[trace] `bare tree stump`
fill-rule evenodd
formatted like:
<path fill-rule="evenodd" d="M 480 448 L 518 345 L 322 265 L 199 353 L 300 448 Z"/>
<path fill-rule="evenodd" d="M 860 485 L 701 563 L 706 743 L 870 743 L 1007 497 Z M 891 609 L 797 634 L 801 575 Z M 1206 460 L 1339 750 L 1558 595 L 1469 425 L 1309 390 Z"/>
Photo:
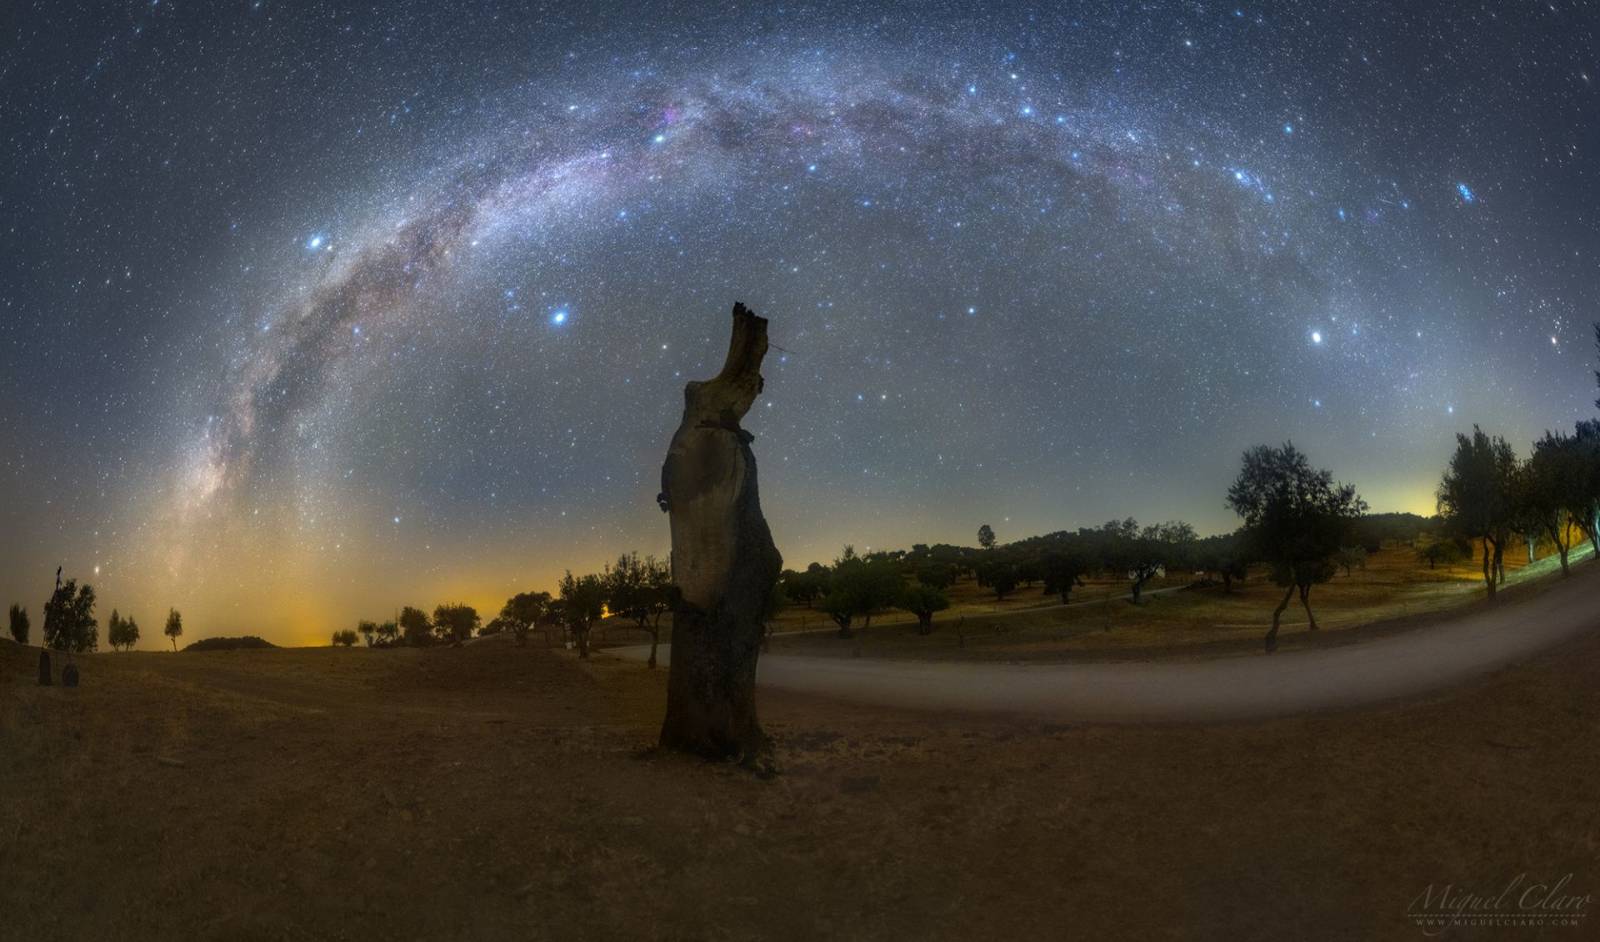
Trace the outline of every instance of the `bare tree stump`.
<path fill-rule="evenodd" d="M 782 564 L 759 504 L 756 462 L 749 444 L 754 438 L 738 424 L 764 387 L 760 367 L 767 349 L 766 320 L 736 303 L 729 350 L 722 371 L 710 381 L 690 381 L 685 388 L 685 409 L 662 469 L 662 491 L 657 500 L 670 519 L 673 581 L 680 593 L 674 612 L 667 710 L 660 736 L 661 747 L 717 758 L 735 757 L 752 762 L 769 751 L 770 743 L 758 723 L 754 697 L 755 674 L 764 631 L 764 611 Z"/>

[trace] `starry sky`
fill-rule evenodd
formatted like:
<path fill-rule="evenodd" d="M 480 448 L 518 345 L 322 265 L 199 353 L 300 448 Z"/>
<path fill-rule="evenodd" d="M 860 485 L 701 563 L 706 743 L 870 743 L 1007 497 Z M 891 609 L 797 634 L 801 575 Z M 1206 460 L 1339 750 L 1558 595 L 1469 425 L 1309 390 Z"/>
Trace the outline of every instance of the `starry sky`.
<path fill-rule="evenodd" d="M 357 619 L 459 598 L 491 614 L 505 597 L 630 550 L 664 553 L 668 527 L 652 498 L 685 383 L 720 366 L 731 303 L 741 299 L 772 320 L 766 391 L 750 415 L 766 513 L 789 566 L 832 557 L 839 548 L 973 541 L 980 522 L 1009 539 L 1121 517 L 1189 519 L 1203 532 L 1233 529 L 1222 496 L 1246 446 L 1290 438 L 1381 509 L 1427 512 L 1454 435 L 1477 422 L 1518 444 L 1594 413 L 1592 322 L 1600 310 L 1600 60 L 1595 6 L 1569 3 L 1136 4 L 709 4 L 18 0 L 0 15 L 0 602 L 43 603 L 57 565 L 97 586 L 102 610 L 135 614 L 154 648 L 167 605 L 182 608 L 190 635 L 256 633 L 281 643 L 316 643 Z"/>

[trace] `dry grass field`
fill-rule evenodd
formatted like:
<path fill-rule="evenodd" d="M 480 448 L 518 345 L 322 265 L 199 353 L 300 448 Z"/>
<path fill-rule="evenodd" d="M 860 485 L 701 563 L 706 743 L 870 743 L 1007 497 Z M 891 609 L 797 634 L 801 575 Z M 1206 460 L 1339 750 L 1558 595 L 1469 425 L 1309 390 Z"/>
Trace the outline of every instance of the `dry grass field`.
<path fill-rule="evenodd" d="M 1220 585 L 1188 589 L 1194 575 L 1180 571 L 1152 584 L 1140 606 L 1126 600 L 1126 582 L 1095 581 L 1075 591 L 1072 605 L 1064 606 L 1035 587 L 1020 590 L 1000 604 L 968 578 L 951 590 L 952 608 L 936 616 L 933 635 L 918 636 L 914 618 L 900 611 L 879 615 L 853 639 L 842 640 L 825 630 L 833 625 L 824 614 L 791 605 L 775 623 L 771 651 L 791 654 L 954 660 L 1042 661 L 1213 656 L 1258 651 L 1284 590 L 1273 586 L 1259 566 L 1253 569 L 1249 580 L 1225 593 Z M 1313 635 L 1297 600 L 1284 613 L 1280 642 L 1285 647 L 1352 641 L 1351 629 L 1399 630 L 1432 615 L 1483 600 L 1482 573 L 1469 562 L 1429 569 L 1408 546 L 1392 546 L 1370 556 L 1365 567 L 1314 588 L 1311 601 L 1321 630 Z M 1557 558 L 1546 555 L 1530 566 L 1524 553 L 1512 552 L 1506 557 L 1507 591 L 1560 574 Z M 1587 543 L 1571 556 L 1573 562 L 1593 555 Z"/>
<path fill-rule="evenodd" d="M 5 939 L 811 939 L 1002 938 L 1419 939 L 1406 907 L 1432 883 L 1497 891 L 1520 872 L 1551 882 L 1571 872 L 1573 893 L 1600 891 L 1600 635 L 1436 698 L 1341 714 L 1211 726 L 1121 727 L 1052 724 L 855 708 L 789 695 L 762 694 L 763 720 L 777 739 L 782 772 L 770 778 L 650 751 L 664 701 L 665 674 L 600 656 L 583 664 L 566 652 L 492 641 L 456 649 L 102 654 L 80 658 L 82 688 L 34 686 L 35 651 L 0 641 L 0 911 Z M 1593 938 L 1595 924 L 1579 930 L 1517 931 L 1516 938 Z"/>

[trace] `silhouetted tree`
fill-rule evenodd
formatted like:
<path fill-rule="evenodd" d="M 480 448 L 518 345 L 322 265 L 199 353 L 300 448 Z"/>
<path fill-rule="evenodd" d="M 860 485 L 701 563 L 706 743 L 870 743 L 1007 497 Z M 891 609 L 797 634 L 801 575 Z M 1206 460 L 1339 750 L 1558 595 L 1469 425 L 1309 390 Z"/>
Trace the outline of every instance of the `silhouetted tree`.
<path fill-rule="evenodd" d="M 559 584 L 563 618 L 577 645 L 580 658 L 587 659 L 589 655 L 589 638 L 593 623 L 601 618 L 604 613 L 607 594 L 607 587 L 599 575 L 590 574 L 575 578 L 569 569 Z"/>
<path fill-rule="evenodd" d="M 1040 561 L 1045 594 L 1058 595 L 1063 605 L 1068 604 L 1072 590 L 1082 584 L 1082 577 L 1095 569 L 1095 562 L 1080 547 L 1067 547 L 1045 553 Z"/>
<path fill-rule="evenodd" d="M 1572 545 L 1572 525 L 1577 523 L 1581 527 L 1592 519 L 1594 508 L 1590 477 L 1593 473 L 1586 443 L 1571 434 L 1546 432 L 1537 442 L 1521 476 L 1520 515 L 1536 524 L 1537 532 L 1549 538 L 1555 546 L 1563 575 L 1569 575 L 1569 556 Z"/>
<path fill-rule="evenodd" d="M 138 642 L 140 635 L 138 626 L 132 618 L 123 619 L 115 608 L 107 622 L 107 640 L 114 650 L 131 650 Z"/>
<path fill-rule="evenodd" d="M 1574 515 L 1574 521 L 1589 540 L 1597 558 L 1600 558 L 1600 420 L 1582 420 L 1576 423 L 1573 436 L 1581 453 L 1584 457 L 1587 500 L 1587 506 Z"/>
<path fill-rule="evenodd" d="M 374 646 L 377 636 L 378 625 L 374 622 L 369 620 L 362 620 L 358 622 L 357 631 L 364 640 L 368 647 Z"/>
<path fill-rule="evenodd" d="M 398 643 L 401 635 L 399 627 L 395 621 L 387 621 L 376 625 L 376 640 L 373 645 L 386 647 L 392 646 Z"/>
<path fill-rule="evenodd" d="M 780 581 L 784 588 L 786 597 L 809 608 L 826 592 L 829 575 L 827 568 L 817 563 L 813 563 L 803 572 L 788 570 L 780 575 Z"/>
<path fill-rule="evenodd" d="M 1342 569 L 1347 577 L 1353 575 L 1353 571 L 1358 568 L 1365 570 L 1368 553 L 1364 546 L 1357 545 L 1339 547 L 1334 557 L 1337 566 Z"/>
<path fill-rule="evenodd" d="M 680 599 L 679 590 L 673 582 L 670 565 L 647 555 L 645 563 L 646 583 L 646 597 L 643 615 L 648 618 L 648 627 L 652 640 L 647 666 L 653 669 L 657 663 L 657 650 L 659 643 L 661 618 L 676 608 Z M 775 584 L 763 613 L 768 623 L 776 617 L 777 611 L 773 604 L 786 604 L 787 596 L 780 585 Z"/>
<path fill-rule="evenodd" d="M 1192 525 L 1182 521 L 1171 521 L 1141 528 L 1132 517 L 1119 521 L 1110 521 L 1100 529 L 1102 559 L 1107 569 L 1125 575 L 1131 582 L 1130 601 L 1136 605 L 1141 602 L 1143 586 L 1167 568 L 1188 564 L 1196 537 Z"/>
<path fill-rule="evenodd" d="M 74 579 L 68 579 L 57 588 L 45 606 L 42 633 L 45 646 L 59 650 L 78 652 L 95 651 L 98 644 L 98 624 L 93 614 L 96 599 L 94 589 L 88 584 L 79 587 Z"/>
<path fill-rule="evenodd" d="M 433 639 L 432 625 L 426 613 L 419 609 L 407 605 L 401 610 L 398 621 L 398 629 L 403 640 L 408 645 L 420 647 L 429 645 Z"/>
<path fill-rule="evenodd" d="M 517 646 L 524 646 L 529 632 L 548 614 L 552 597 L 549 592 L 523 592 L 513 596 L 505 603 L 497 619 L 515 635 Z"/>
<path fill-rule="evenodd" d="M 669 567 L 652 556 L 642 558 L 635 552 L 621 555 L 615 565 L 608 565 L 602 575 L 608 594 L 607 605 L 611 613 L 634 621 L 635 627 L 650 634 L 652 641 L 647 666 L 653 669 L 656 665 L 660 618 L 671 610 L 675 598 Z"/>
<path fill-rule="evenodd" d="M 1439 564 L 1448 565 L 1459 561 L 1466 557 L 1466 553 L 1454 539 L 1439 539 L 1421 546 L 1416 550 L 1418 558 L 1428 563 L 1428 569 L 1433 569 Z"/>
<path fill-rule="evenodd" d="M 914 583 L 903 587 L 897 602 L 898 607 L 915 615 L 918 620 L 918 635 L 929 635 L 933 627 L 932 621 L 935 613 L 949 608 L 950 602 L 943 590 L 923 583 Z"/>
<path fill-rule="evenodd" d="M 1019 582 L 1016 565 L 1007 559 L 994 559 L 981 562 L 977 568 L 976 580 L 979 586 L 990 590 L 995 595 L 997 602 L 1014 592 Z"/>
<path fill-rule="evenodd" d="M 171 640 L 174 652 L 177 652 L 176 641 L 183 633 L 183 628 L 181 614 L 174 608 L 170 608 L 165 624 L 163 634 Z"/>
<path fill-rule="evenodd" d="M 942 590 L 948 589 L 954 583 L 956 576 L 954 567 L 947 563 L 931 562 L 918 566 L 916 573 L 916 580 L 923 585 Z"/>
<path fill-rule="evenodd" d="M 1501 437 L 1490 437 L 1475 425 L 1472 437 L 1457 434 L 1457 447 L 1442 478 L 1437 497 L 1439 511 L 1453 531 L 1465 537 L 1483 541 L 1482 571 L 1489 597 L 1494 597 L 1502 566 L 1503 552 L 1514 526 L 1517 510 L 1517 487 L 1518 461 L 1509 444 Z"/>
<path fill-rule="evenodd" d="M 1273 614 L 1273 621 L 1264 643 L 1269 653 L 1275 650 L 1281 615 L 1297 589 L 1312 631 L 1318 629 L 1308 601 L 1312 585 L 1329 580 L 1335 570 L 1332 560 L 1366 506 L 1351 485 L 1334 483 L 1331 472 L 1312 468 L 1306 457 L 1289 442 L 1280 447 L 1258 446 L 1245 452 L 1241 472 L 1229 490 L 1227 504 L 1244 519 L 1244 533 L 1254 555 L 1271 565 L 1275 582 L 1288 590 Z"/>
<path fill-rule="evenodd" d="M 458 646 L 472 637 L 478 626 L 481 617 L 472 606 L 461 603 L 436 605 L 433 615 L 433 628 L 440 640 Z"/>
<path fill-rule="evenodd" d="M 350 647 L 354 645 L 358 638 L 358 634 L 356 630 L 350 629 L 342 629 L 333 631 L 331 640 L 332 646 L 339 646 Z"/>
<path fill-rule="evenodd" d="M 26 645 L 29 641 L 30 629 L 30 621 L 26 610 L 18 604 L 14 603 L 9 606 L 9 630 L 12 637 L 17 643 Z"/>
<path fill-rule="evenodd" d="M 982 524 L 978 531 L 978 541 L 981 547 L 986 550 L 992 550 L 996 543 L 996 534 L 992 527 L 988 524 Z"/>
<path fill-rule="evenodd" d="M 1231 593 L 1234 581 L 1243 581 L 1247 576 L 1250 559 L 1245 540 L 1238 534 L 1228 534 L 1197 541 L 1194 548 L 1194 561 L 1196 566 L 1209 573 L 1214 573 L 1222 578 L 1224 594 Z"/>
<path fill-rule="evenodd" d="M 830 616 L 839 628 L 838 637 L 845 639 L 853 637 L 853 622 L 858 616 L 864 619 L 863 629 L 870 627 L 871 616 L 875 611 L 895 605 L 903 581 L 897 564 L 886 560 L 867 561 L 857 556 L 848 544 L 834 566 L 827 593 L 816 604 L 817 608 Z"/>

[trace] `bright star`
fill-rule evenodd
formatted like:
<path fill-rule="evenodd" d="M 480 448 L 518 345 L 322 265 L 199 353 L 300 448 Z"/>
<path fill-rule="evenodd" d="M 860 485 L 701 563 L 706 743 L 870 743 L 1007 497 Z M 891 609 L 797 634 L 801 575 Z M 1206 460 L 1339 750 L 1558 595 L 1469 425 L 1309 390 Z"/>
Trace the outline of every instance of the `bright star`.
<path fill-rule="evenodd" d="M 1471 203 L 1475 202 L 1475 194 L 1466 183 L 1457 183 L 1456 188 L 1459 195 L 1463 202 L 1467 203 Z"/>
<path fill-rule="evenodd" d="M 568 317 L 568 312 L 567 308 L 563 307 L 553 311 L 550 317 L 550 322 L 555 325 L 561 325 L 565 323 Z"/>
<path fill-rule="evenodd" d="M 314 234 L 306 241 L 305 246 L 307 250 L 316 251 L 322 248 L 326 243 L 326 237 L 321 234 Z"/>
<path fill-rule="evenodd" d="M 1321 344 L 1323 341 L 1323 334 L 1319 331 L 1313 331 L 1311 334 L 1311 339 L 1314 344 Z"/>

